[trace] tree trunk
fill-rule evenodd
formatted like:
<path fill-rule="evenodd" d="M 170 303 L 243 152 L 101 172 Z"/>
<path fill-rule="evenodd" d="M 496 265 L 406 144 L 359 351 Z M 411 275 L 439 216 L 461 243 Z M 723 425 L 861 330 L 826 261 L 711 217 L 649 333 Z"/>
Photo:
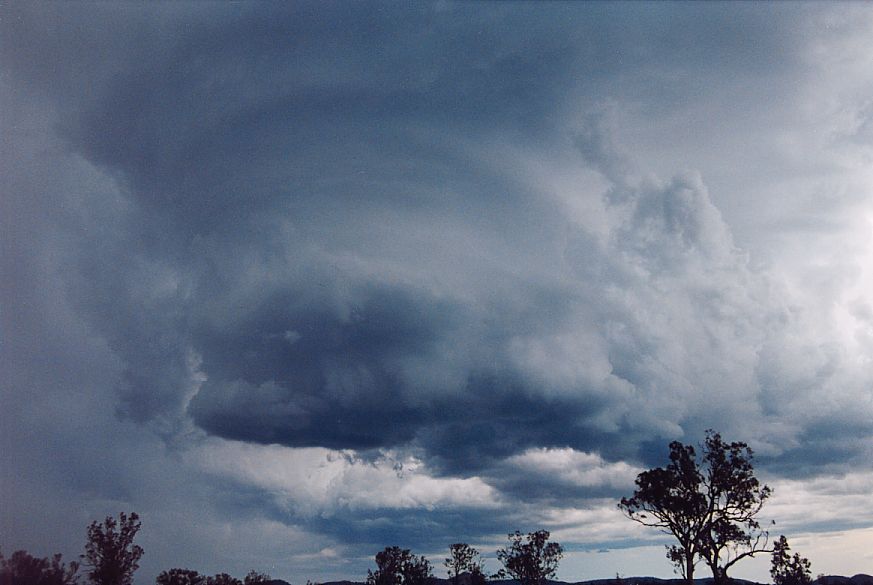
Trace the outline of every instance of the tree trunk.
<path fill-rule="evenodd" d="M 714 581 L 714 585 L 729 585 L 730 580 L 728 578 L 726 573 L 726 569 L 716 566 L 712 568 Z"/>

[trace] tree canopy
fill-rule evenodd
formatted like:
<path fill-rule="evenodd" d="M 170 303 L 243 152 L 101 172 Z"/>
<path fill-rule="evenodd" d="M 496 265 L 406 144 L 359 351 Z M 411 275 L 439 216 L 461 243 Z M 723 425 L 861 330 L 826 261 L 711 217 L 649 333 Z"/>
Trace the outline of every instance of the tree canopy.
<path fill-rule="evenodd" d="M 268 583 L 272 580 L 272 577 L 268 574 L 257 571 L 253 569 L 245 576 L 243 581 L 244 585 L 260 585 Z"/>
<path fill-rule="evenodd" d="M 376 555 L 375 559 L 377 566 L 376 572 L 368 571 L 367 585 L 425 585 L 432 572 L 430 564 L 424 556 L 416 556 L 408 549 L 402 549 L 394 545 L 393 547 L 387 547 Z"/>
<path fill-rule="evenodd" d="M 243 585 L 243 582 L 239 579 L 232 576 L 227 573 L 220 573 L 206 578 L 206 585 Z"/>
<path fill-rule="evenodd" d="M 197 571 L 183 568 L 175 568 L 161 572 L 156 579 L 156 585 L 205 585 L 206 580 L 206 576 L 201 574 Z"/>
<path fill-rule="evenodd" d="M 464 573 L 469 573 L 471 577 L 471 581 L 472 585 L 480 585 L 486 581 L 483 564 L 478 550 L 465 543 L 455 543 L 450 546 L 450 557 L 446 558 L 443 563 L 447 570 L 450 579 L 453 585 L 458 585 L 460 575 Z"/>
<path fill-rule="evenodd" d="M 559 562 L 563 555 L 563 548 L 559 543 L 549 542 L 550 532 L 544 529 L 524 535 L 518 531 L 508 535 L 509 547 L 497 550 L 497 556 L 505 568 L 505 573 L 520 581 L 521 585 L 543 585 L 546 579 L 554 576 Z"/>
<path fill-rule="evenodd" d="M 791 557 L 790 552 L 790 547 L 787 539 L 783 534 L 774 545 L 771 560 L 771 574 L 774 585 L 810 585 L 812 581 L 810 561 L 796 553 Z"/>
<path fill-rule="evenodd" d="M 143 554 L 143 549 L 132 542 L 141 527 L 137 513 L 127 515 L 122 511 L 117 521 L 112 516 L 106 517 L 104 523 L 92 522 L 88 529 L 88 538 L 82 558 L 85 566 L 89 568 L 87 575 L 89 580 L 95 585 L 131 585 L 133 574 L 139 566 L 139 561 Z"/>
<path fill-rule="evenodd" d="M 76 585 L 78 581 L 77 571 L 80 565 L 75 561 L 67 565 L 63 563 L 61 554 L 55 554 L 51 559 L 34 557 L 23 550 L 17 550 L 7 559 L 0 553 L 0 585 Z"/>
<path fill-rule="evenodd" d="M 674 441 L 669 446 L 669 465 L 639 473 L 636 482 L 637 488 L 631 498 L 622 498 L 619 507 L 631 519 L 647 526 L 657 527 L 674 536 L 679 544 L 668 548 L 667 555 L 690 585 L 693 581 L 694 568 L 701 560 L 708 565 L 717 584 L 727 582 L 727 570 L 741 559 L 772 550 L 767 548 L 768 533 L 762 530 L 756 518 L 772 491 L 755 477 L 752 463 L 753 453 L 745 442 L 724 442 L 719 433 L 709 430 L 706 436 L 700 461 L 693 446 Z"/>

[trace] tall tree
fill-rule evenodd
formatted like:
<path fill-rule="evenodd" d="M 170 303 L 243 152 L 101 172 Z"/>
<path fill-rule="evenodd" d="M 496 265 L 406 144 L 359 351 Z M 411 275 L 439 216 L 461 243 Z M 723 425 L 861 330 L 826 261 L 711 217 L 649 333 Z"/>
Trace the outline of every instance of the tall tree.
<path fill-rule="evenodd" d="M 78 579 L 77 573 L 79 566 L 75 561 L 67 565 L 63 563 L 61 554 L 55 554 L 51 559 L 34 557 L 23 550 L 15 551 L 8 560 L 0 552 L 0 585 L 77 585 Z"/>
<path fill-rule="evenodd" d="M 622 498 L 619 507 L 630 518 L 644 525 L 657 527 L 674 536 L 679 544 L 668 548 L 667 556 L 676 566 L 688 584 L 692 585 L 695 566 L 701 561 L 709 566 L 717 585 L 728 582 L 727 570 L 741 559 L 773 550 L 767 547 L 768 533 L 762 530 L 756 518 L 771 493 L 770 487 L 761 484 L 754 474 L 752 463 L 753 453 L 746 443 L 738 442 L 725 443 L 719 434 L 710 429 L 705 439 L 701 460 L 698 461 L 694 447 L 674 441 L 670 445 L 670 463 L 664 468 L 656 468 L 639 474 L 636 480 L 637 489 L 631 498 Z"/>
<path fill-rule="evenodd" d="M 480 585 L 486 581 L 484 573 L 482 560 L 478 550 L 465 543 L 455 543 L 450 546 L 450 556 L 444 560 L 444 565 L 448 572 L 452 585 L 459 585 L 459 576 L 464 573 L 469 573 L 471 577 L 471 585 Z"/>
<path fill-rule="evenodd" d="M 675 536 L 679 543 L 669 548 L 667 556 L 677 567 L 688 585 L 693 585 L 694 570 L 699 558 L 702 546 L 701 537 L 704 532 L 708 506 L 705 495 L 702 490 L 703 478 L 696 461 L 694 447 L 674 441 L 670 445 L 669 464 L 664 468 L 656 468 L 639 474 L 635 481 L 637 488 L 632 498 L 622 498 L 619 506 L 628 517 L 644 525 L 656 527 Z"/>
<path fill-rule="evenodd" d="M 143 554 L 143 549 L 132 542 L 141 527 L 137 513 L 127 515 L 122 511 L 117 522 L 112 516 L 107 517 L 103 523 L 92 522 L 88 529 L 88 540 L 85 547 L 85 554 L 81 555 L 85 565 L 89 570 L 87 574 L 89 580 L 95 585 L 131 585 L 133 574 L 139 566 L 139 561 Z"/>
<path fill-rule="evenodd" d="M 810 560 L 796 553 L 791 557 L 790 552 L 790 547 L 787 539 L 783 534 L 774 545 L 771 560 L 771 567 L 770 571 L 774 585 L 810 585 L 812 581 Z"/>
<path fill-rule="evenodd" d="M 368 571 L 367 585 L 425 585 L 431 576 L 432 572 L 430 564 L 424 556 L 416 556 L 408 549 L 402 549 L 393 545 L 376 554 L 377 571 Z"/>
<path fill-rule="evenodd" d="M 497 556 L 506 569 L 497 575 L 507 574 L 516 579 L 523 585 L 543 585 L 548 578 L 554 576 L 559 562 L 563 555 L 563 548 L 560 544 L 548 541 L 550 537 L 550 531 L 540 530 L 524 535 L 518 531 L 507 536 L 510 542 L 508 547 L 497 550 Z"/>

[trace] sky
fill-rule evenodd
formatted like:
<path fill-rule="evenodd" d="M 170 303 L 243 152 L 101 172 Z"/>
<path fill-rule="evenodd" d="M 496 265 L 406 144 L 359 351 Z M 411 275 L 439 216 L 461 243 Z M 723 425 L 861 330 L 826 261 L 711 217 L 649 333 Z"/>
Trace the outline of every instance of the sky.
<path fill-rule="evenodd" d="M 567 581 L 637 575 L 673 576 L 663 550 L 671 538 L 625 519 L 615 505 L 644 469 L 665 464 L 669 441 L 699 444 L 708 428 L 753 447 L 756 474 L 775 491 L 759 517 L 812 562 L 813 574 L 873 573 L 873 12 L 865 3 L 210 3 L 3 3 L 0 9 L 0 550 L 77 558 L 90 521 L 132 510 L 142 516 L 140 585 L 171 566 L 242 575 L 253 568 L 293 582 L 364 579 L 377 551 L 394 544 L 428 556 L 438 570 L 451 542 L 468 542 L 483 551 L 490 572 L 508 532 L 548 529 L 567 551 L 557 575 Z M 733 575 L 768 581 L 767 558 L 737 564 Z"/>

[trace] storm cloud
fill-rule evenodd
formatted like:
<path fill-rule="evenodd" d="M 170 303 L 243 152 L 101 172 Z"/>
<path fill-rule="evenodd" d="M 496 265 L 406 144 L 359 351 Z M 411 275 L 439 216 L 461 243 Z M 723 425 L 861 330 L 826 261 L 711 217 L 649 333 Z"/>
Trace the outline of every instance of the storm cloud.
<path fill-rule="evenodd" d="M 486 5 L 441 3 L 408 7 L 330 3 L 283 5 L 11 5 L 3 18 L 3 300 L 6 412 L 31 412 L 37 431 L 54 437 L 53 458 L 79 427 L 58 427 L 50 404 L 75 404 L 82 426 L 94 409 L 95 438 L 79 437 L 80 449 L 113 451 L 111 436 L 133 432 L 128 447 L 147 459 L 185 465 L 177 487 L 210 504 L 216 518 L 259 519 L 318 535 L 320 549 L 300 566 L 336 554 L 332 546 L 375 546 L 390 541 L 431 550 L 452 539 L 486 540 L 517 527 L 590 513 L 628 492 L 639 469 L 661 463 L 669 440 L 698 441 L 707 427 L 752 444 L 768 477 L 788 483 L 830 474 L 873 473 L 873 343 L 871 207 L 869 74 L 862 40 L 873 20 L 842 17 L 824 7 L 632 5 Z M 147 471 L 120 472 L 100 498 L 137 503 L 142 489 L 124 485 Z M 5 431 L 10 466 L 45 452 Z M 641 543 L 637 534 L 616 527 L 584 546 Z M 93 494 L 86 472 L 68 461 L 52 473 Z M 204 477 L 221 478 L 211 496 L 196 487 Z M 301 480 L 276 469 L 308 470 Z M 823 89 L 822 78 L 850 79 Z M 24 475 L 11 491 L 27 492 Z"/>

